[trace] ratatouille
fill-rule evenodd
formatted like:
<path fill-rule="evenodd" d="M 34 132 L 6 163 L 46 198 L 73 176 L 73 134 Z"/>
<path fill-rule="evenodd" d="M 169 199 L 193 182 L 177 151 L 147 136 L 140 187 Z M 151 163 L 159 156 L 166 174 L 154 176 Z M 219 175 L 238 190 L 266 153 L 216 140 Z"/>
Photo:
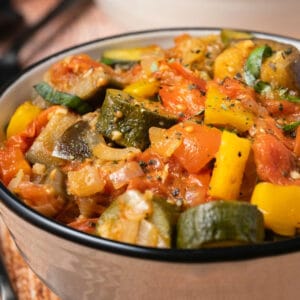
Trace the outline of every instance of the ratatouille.
<path fill-rule="evenodd" d="M 0 150 L 0 177 L 3 184 L 26 204 L 44 215 L 75 229 L 104 238 L 142 246 L 170 248 L 196 248 L 258 243 L 297 235 L 300 224 L 300 53 L 296 47 L 273 40 L 260 39 L 249 33 L 223 30 L 218 34 L 198 37 L 185 34 L 176 37 L 172 48 L 164 49 L 158 45 L 150 45 L 133 48 L 108 49 L 99 54 L 100 59 L 83 54 L 72 55 L 54 63 L 46 72 L 43 79 L 33 87 L 33 96 L 17 107 L 7 127 L 6 140 L 2 142 Z"/>

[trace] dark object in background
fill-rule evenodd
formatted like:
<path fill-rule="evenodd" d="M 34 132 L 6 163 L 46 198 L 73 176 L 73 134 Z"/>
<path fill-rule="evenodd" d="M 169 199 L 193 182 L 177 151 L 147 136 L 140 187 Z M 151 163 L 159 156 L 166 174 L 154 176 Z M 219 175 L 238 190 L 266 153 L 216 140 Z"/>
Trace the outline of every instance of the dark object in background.
<path fill-rule="evenodd" d="M 11 1 L 7 0 L 0 0 L 0 40 L 6 38 L 12 31 L 14 32 L 23 25 L 24 21 L 23 17 L 15 10 L 11 4 Z"/>
<path fill-rule="evenodd" d="M 0 58 L 0 87 L 4 84 L 9 81 L 16 76 L 22 71 L 22 67 L 20 64 L 18 57 L 19 52 L 25 43 L 32 38 L 32 36 L 42 28 L 49 22 L 56 17 L 57 17 L 68 8 L 75 5 L 77 3 L 83 2 L 87 2 L 87 0 L 61 0 L 57 5 L 53 7 L 50 11 L 37 22 L 31 26 L 25 27 L 15 36 L 13 41 L 6 51 L 3 54 Z M 4 1 L 0 0 L 0 4 Z"/>

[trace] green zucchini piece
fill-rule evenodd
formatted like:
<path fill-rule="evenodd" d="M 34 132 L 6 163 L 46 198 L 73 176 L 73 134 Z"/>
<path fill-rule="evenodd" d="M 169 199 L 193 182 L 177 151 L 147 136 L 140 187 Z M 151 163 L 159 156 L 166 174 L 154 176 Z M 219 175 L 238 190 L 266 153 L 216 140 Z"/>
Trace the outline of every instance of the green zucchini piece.
<path fill-rule="evenodd" d="M 52 104 L 55 104 L 62 105 L 75 111 L 81 114 L 83 114 L 89 112 L 93 110 L 92 106 L 86 102 L 85 102 L 80 98 L 78 96 L 63 92 L 58 91 L 53 88 L 48 84 L 45 82 L 40 82 L 33 87 L 36 91 L 43 99 Z"/>
<path fill-rule="evenodd" d="M 254 37 L 252 33 L 240 31 L 237 31 L 229 29 L 222 29 L 220 34 L 222 42 L 227 45 L 228 44 L 232 41 L 236 40 L 247 39 L 251 39 Z"/>
<path fill-rule="evenodd" d="M 140 100 L 134 98 L 128 94 L 122 91 L 114 89 L 108 89 L 104 100 L 96 126 L 97 130 L 110 140 L 121 146 L 139 148 L 143 150 L 149 145 L 149 138 L 148 131 L 150 127 L 154 126 L 164 128 L 168 128 L 177 123 L 177 117 L 169 114 L 165 111 L 159 102 L 151 101 L 146 99 Z"/>
<path fill-rule="evenodd" d="M 155 196 L 153 198 L 153 212 L 148 218 L 149 221 L 156 226 L 161 236 L 168 245 L 171 245 L 173 233 L 174 233 L 177 221 L 179 214 L 178 210 L 176 206 L 166 201 L 166 199 Z"/>
<path fill-rule="evenodd" d="M 246 202 L 218 200 L 210 202 L 188 209 L 180 215 L 177 226 L 177 247 L 194 249 L 206 247 L 224 246 L 242 244 L 255 243 L 262 242 L 264 238 L 264 228 L 263 215 L 255 206 Z"/>
<path fill-rule="evenodd" d="M 143 55 L 154 51 L 159 47 L 151 45 L 150 46 L 140 47 L 131 48 L 109 49 L 105 51 L 102 53 L 101 62 L 107 64 L 107 65 L 124 64 L 136 63 L 136 62 L 140 61 Z"/>
<path fill-rule="evenodd" d="M 164 199 L 158 198 L 151 193 L 147 191 L 143 194 L 135 190 L 129 190 L 116 198 L 100 217 L 97 223 L 96 230 L 96 234 L 102 237 L 110 239 L 144 246 L 163 247 L 169 248 L 171 245 L 171 241 L 175 223 L 175 215 L 176 211 L 175 206 L 167 203 Z"/>

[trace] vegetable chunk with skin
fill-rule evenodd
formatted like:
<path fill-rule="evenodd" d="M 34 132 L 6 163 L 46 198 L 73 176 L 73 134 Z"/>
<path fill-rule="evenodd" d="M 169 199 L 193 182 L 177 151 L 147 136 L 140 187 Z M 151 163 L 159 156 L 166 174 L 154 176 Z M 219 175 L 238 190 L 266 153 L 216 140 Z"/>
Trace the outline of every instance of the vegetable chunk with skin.
<path fill-rule="evenodd" d="M 157 128 L 150 128 L 150 132 L 151 148 L 164 157 L 174 157 L 189 173 L 197 173 L 209 163 L 215 156 L 219 148 L 221 137 L 221 132 L 217 129 L 187 121 L 187 122 L 180 123 L 166 130 Z"/>
<path fill-rule="evenodd" d="M 143 150 L 149 145 L 149 140 L 148 131 L 150 127 L 155 126 L 164 128 L 168 128 L 177 122 L 177 118 L 169 114 L 156 102 L 146 100 L 140 101 L 121 91 L 112 89 L 107 89 L 106 96 L 103 105 L 102 104 L 100 115 L 96 126 L 99 132 L 117 144 L 123 146 L 139 148 Z"/>
<path fill-rule="evenodd" d="M 255 206 L 245 202 L 217 200 L 188 209 L 180 215 L 177 227 L 178 228 L 177 245 L 180 248 L 196 249 L 206 247 L 213 247 L 234 245 L 261 242 L 264 237 L 264 232 L 263 217 L 260 211 Z"/>
<path fill-rule="evenodd" d="M 78 97 L 84 100 L 88 100 L 97 95 L 100 90 L 107 85 L 111 77 L 112 70 L 107 66 L 94 60 L 86 54 L 78 54 L 76 55 L 70 56 L 52 65 L 45 75 L 44 80 L 52 87 L 60 92 L 76 95 Z"/>
<path fill-rule="evenodd" d="M 285 236 L 294 236 L 297 228 L 300 228 L 300 186 L 293 185 L 283 186 L 266 182 L 261 182 L 256 185 L 250 202 L 255 205 L 260 209 L 264 216 L 265 226 L 278 234 Z"/>
<path fill-rule="evenodd" d="M 236 99 L 230 99 L 220 88 L 218 84 L 213 82 L 209 84 L 206 96 L 205 109 L 205 115 L 204 120 L 205 124 L 209 125 L 217 125 L 232 128 L 236 128 L 239 132 L 244 132 L 250 129 L 254 122 L 254 117 L 252 113 L 246 110 L 240 101 Z"/>
<path fill-rule="evenodd" d="M 19 106 L 10 120 L 9 124 L 7 128 L 7 138 L 20 133 L 24 130 L 25 130 L 29 123 L 33 121 L 40 113 L 42 109 L 28 101 L 26 101 L 21 105 Z"/>
<path fill-rule="evenodd" d="M 173 207 L 166 203 L 162 204 L 163 199 L 161 200 L 154 198 L 151 192 L 147 191 L 143 194 L 135 190 L 129 190 L 118 197 L 111 205 L 101 216 L 98 221 L 96 231 L 97 234 L 105 238 L 146 246 L 169 248 L 171 244 L 172 225 L 174 221 L 172 221 Z"/>
<path fill-rule="evenodd" d="M 209 195 L 214 198 L 227 200 L 238 199 L 243 175 L 248 157 L 250 152 L 251 146 L 251 142 L 247 139 L 238 137 L 236 134 L 227 131 L 223 131 L 221 139 L 221 144 L 219 150 L 216 155 L 216 162 L 213 171 L 212 176 L 209 187 Z"/>
<path fill-rule="evenodd" d="M 174 126 L 169 130 L 171 133 L 174 132 L 182 138 L 182 142 L 174 152 L 173 156 L 179 161 L 188 172 L 192 173 L 196 173 L 200 171 L 208 163 L 214 158 L 219 148 L 221 140 L 221 132 L 217 129 L 208 127 L 204 125 L 197 124 L 190 122 L 185 122 Z"/>

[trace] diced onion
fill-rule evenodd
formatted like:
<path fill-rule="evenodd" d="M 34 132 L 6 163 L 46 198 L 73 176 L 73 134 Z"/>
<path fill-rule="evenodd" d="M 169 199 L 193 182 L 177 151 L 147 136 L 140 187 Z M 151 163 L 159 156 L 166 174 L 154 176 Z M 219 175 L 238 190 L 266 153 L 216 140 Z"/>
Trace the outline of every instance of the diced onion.
<path fill-rule="evenodd" d="M 102 160 L 105 161 L 111 161 L 128 160 L 133 158 L 137 155 L 141 153 L 140 149 L 132 147 L 131 147 L 120 149 L 113 148 L 106 145 L 102 143 L 99 143 L 98 145 L 94 147 L 93 152 L 93 153 L 97 158 Z"/>
<path fill-rule="evenodd" d="M 137 162 L 133 161 L 127 163 L 119 169 L 109 175 L 109 179 L 110 179 L 115 189 L 118 189 L 125 185 L 132 179 L 143 175 L 144 173 L 140 166 Z"/>
<path fill-rule="evenodd" d="M 105 181 L 100 175 L 96 166 L 87 165 L 82 168 L 78 170 L 68 172 L 68 183 L 67 181 L 68 188 L 68 192 L 73 195 L 81 197 L 86 197 L 97 193 L 103 191 L 105 185 Z"/>
<path fill-rule="evenodd" d="M 158 243 L 158 239 L 159 233 L 157 229 L 153 224 L 148 221 L 143 219 L 140 223 L 140 226 L 136 242 L 139 245 L 143 246 L 156 247 Z"/>
<path fill-rule="evenodd" d="M 151 144 L 151 148 L 156 152 L 164 157 L 171 157 L 175 150 L 180 146 L 182 142 L 182 138 L 178 137 L 174 131 L 170 132 L 171 131 L 161 128 L 155 127 L 151 127 L 149 130 L 149 136 Z"/>

